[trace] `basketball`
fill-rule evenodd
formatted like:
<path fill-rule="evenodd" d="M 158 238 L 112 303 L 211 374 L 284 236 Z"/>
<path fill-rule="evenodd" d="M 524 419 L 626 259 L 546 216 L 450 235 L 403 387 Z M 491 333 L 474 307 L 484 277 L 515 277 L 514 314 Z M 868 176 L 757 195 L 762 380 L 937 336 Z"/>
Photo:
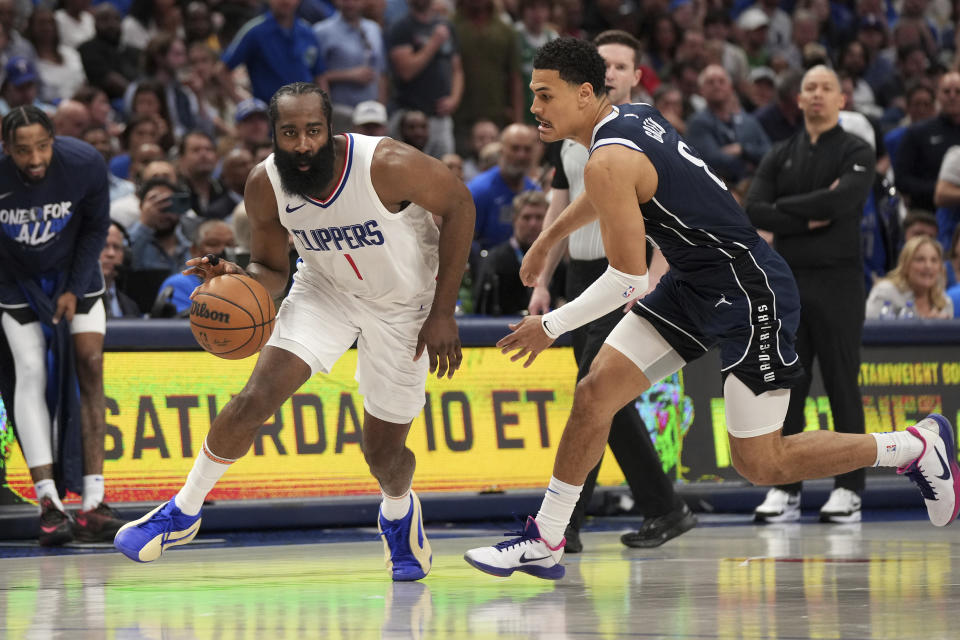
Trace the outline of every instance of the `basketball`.
<path fill-rule="evenodd" d="M 189 315 L 192 333 L 199 344 L 208 352 L 222 358 L 233 360 L 246 358 L 260 351 L 271 335 L 274 325 L 276 311 L 273 301 L 264 287 L 260 283 L 245 275 L 225 274 L 212 278 L 201 285 L 193 297 Z"/>

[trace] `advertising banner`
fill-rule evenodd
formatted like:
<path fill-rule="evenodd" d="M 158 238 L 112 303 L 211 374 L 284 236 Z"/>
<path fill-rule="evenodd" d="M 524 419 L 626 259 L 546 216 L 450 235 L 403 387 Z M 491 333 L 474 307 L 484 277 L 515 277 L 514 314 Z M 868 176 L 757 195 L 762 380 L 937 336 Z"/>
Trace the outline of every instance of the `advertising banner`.
<path fill-rule="evenodd" d="M 865 414 L 865 426 L 867 433 L 902 430 L 933 412 L 944 414 L 956 426 L 960 418 L 960 345 L 917 346 L 867 346 L 862 349 L 862 361 L 858 380 Z M 684 392 L 692 404 L 695 418 L 684 442 L 680 477 L 693 481 L 741 479 L 731 465 L 719 369 L 719 354 L 715 349 L 695 363 L 684 368 Z M 812 386 L 805 405 L 805 429 L 835 429 L 829 401 L 824 390 L 819 365 L 815 363 Z M 890 473 L 882 468 L 878 473 Z"/>
<path fill-rule="evenodd" d="M 416 488 L 420 491 L 478 491 L 544 486 L 551 474 L 555 451 L 572 403 L 576 372 L 571 348 L 549 349 L 529 370 L 511 362 L 495 348 L 465 348 L 463 365 L 452 380 L 428 379 L 426 408 L 412 425 L 406 444 L 417 456 Z M 105 354 L 105 385 L 107 400 L 106 464 L 108 502 L 166 500 L 179 489 L 213 420 L 227 401 L 242 389 L 257 359 L 226 361 L 202 352 L 109 352 Z M 349 350 L 329 375 L 318 374 L 294 394 L 261 429 L 250 452 L 225 475 L 211 495 L 211 499 L 285 498 L 374 492 L 379 490 L 369 472 L 360 450 L 363 403 L 354 379 L 357 351 Z M 18 446 L 11 446 L 6 467 L 8 488 L 24 498 L 34 496 L 29 476 Z M 607 484 L 623 481 L 615 464 L 607 466 L 600 481 Z"/>
<path fill-rule="evenodd" d="M 465 348 L 463 365 L 452 380 L 428 379 L 426 406 L 412 426 L 406 443 L 417 456 L 416 488 L 420 491 L 489 491 L 543 487 L 551 474 L 555 452 L 572 404 L 576 369 L 570 347 L 549 348 L 529 369 L 511 362 L 494 347 Z M 157 352 L 109 352 L 105 354 L 107 409 L 106 465 L 107 501 L 164 501 L 179 489 L 213 420 L 231 396 L 243 388 L 256 360 L 226 361 L 196 350 Z M 250 452 L 227 473 L 210 496 L 214 500 L 327 496 L 377 492 L 360 450 L 363 404 L 353 377 L 357 351 L 349 350 L 329 375 L 317 375 L 293 395 L 261 429 Z M 730 461 L 717 352 L 713 351 L 654 386 L 634 405 L 645 421 L 666 472 L 677 481 L 718 481 L 740 479 Z M 902 429 L 931 412 L 944 413 L 955 425 L 960 418 L 960 346 L 920 346 L 912 347 L 865 347 L 860 382 L 868 432 Z M 33 498 L 29 473 L 0 408 L 0 451 L 6 450 L 6 490 L 0 493 L 0 502 Z M 806 429 L 835 427 L 817 370 L 806 406 Z M 609 454 L 599 477 L 602 485 L 620 485 L 624 478 Z"/>

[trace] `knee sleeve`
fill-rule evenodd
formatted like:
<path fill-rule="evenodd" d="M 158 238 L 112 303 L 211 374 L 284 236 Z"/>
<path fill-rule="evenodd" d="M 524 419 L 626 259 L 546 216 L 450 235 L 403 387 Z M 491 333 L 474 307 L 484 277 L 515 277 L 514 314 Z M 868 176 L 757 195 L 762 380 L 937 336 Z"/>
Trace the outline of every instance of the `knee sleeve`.
<path fill-rule="evenodd" d="M 28 468 L 52 464 L 51 430 L 49 413 L 45 397 L 47 375 L 45 361 L 45 343 L 40 322 L 36 321 L 22 325 L 5 312 L 0 319 L 13 357 L 16 380 L 14 395 L 14 420 L 20 445 Z"/>

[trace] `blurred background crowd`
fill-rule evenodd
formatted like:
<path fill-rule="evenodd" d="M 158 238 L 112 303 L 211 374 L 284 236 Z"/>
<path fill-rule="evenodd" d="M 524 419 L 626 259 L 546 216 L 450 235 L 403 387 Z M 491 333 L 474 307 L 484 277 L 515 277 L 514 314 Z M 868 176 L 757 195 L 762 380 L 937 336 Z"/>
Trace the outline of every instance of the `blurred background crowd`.
<path fill-rule="evenodd" d="M 546 41 L 565 35 L 590 39 L 609 29 L 623 30 L 639 39 L 641 79 L 631 99 L 654 104 L 741 199 L 770 145 L 796 133 L 804 123 L 796 101 L 804 69 L 823 63 L 838 71 L 847 101 L 840 126 L 863 137 L 877 153 L 877 178 L 862 215 L 862 241 L 868 317 L 953 317 L 960 309 L 960 75 L 957 64 L 960 3 L 947 0 L 304 0 L 157 0 L 59 1 L 0 0 L 0 114 L 32 102 L 52 114 L 58 134 L 81 138 L 100 150 L 111 171 L 111 230 L 100 260 L 108 282 L 107 317 L 168 317 L 185 313 L 196 279 L 178 275 L 189 257 L 213 253 L 246 264 L 250 233 L 241 197 L 249 171 L 273 151 L 267 108 L 274 90 L 290 81 L 314 81 L 328 89 L 334 103 L 333 132 L 390 135 L 438 158 L 467 183 L 478 207 L 475 245 L 461 288 L 460 312 L 499 315 L 525 313 L 530 293 L 517 278 L 520 259 L 541 230 L 558 153 L 539 141 L 529 107 L 533 52 Z M 562 303 L 562 268 L 556 274 L 554 306 Z"/>

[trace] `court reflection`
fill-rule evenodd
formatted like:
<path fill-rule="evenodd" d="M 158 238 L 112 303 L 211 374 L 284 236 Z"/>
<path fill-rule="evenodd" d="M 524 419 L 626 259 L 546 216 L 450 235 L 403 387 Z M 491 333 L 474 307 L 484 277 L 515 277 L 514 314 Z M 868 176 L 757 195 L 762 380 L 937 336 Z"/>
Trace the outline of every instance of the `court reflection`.
<path fill-rule="evenodd" d="M 155 565 L 136 565 L 112 554 L 0 559 L 0 639 L 44 640 L 65 637 L 135 640 L 308 638 L 393 640 L 447 638 L 566 640 L 570 639 L 640 637 L 747 639 L 772 638 L 956 638 L 952 615 L 960 603 L 960 582 L 949 536 L 917 522 L 877 526 L 833 527 L 807 524 L 781 527 L 705 527 L 657 550 L 624 550 L 615 533 L 587 534 L 587 552 L 567 559 L 567 578 L 555 583 L 522 576 L 502 580 L 478 573 L 463 562 L 459 554 L 478 539 L 441 539 L 434 542 L 435 567 L 426 581 L 410 583 L 390 583 L 375 546 L 355 543 L 272 547 L 197 549 L 171 552 Z"/>

